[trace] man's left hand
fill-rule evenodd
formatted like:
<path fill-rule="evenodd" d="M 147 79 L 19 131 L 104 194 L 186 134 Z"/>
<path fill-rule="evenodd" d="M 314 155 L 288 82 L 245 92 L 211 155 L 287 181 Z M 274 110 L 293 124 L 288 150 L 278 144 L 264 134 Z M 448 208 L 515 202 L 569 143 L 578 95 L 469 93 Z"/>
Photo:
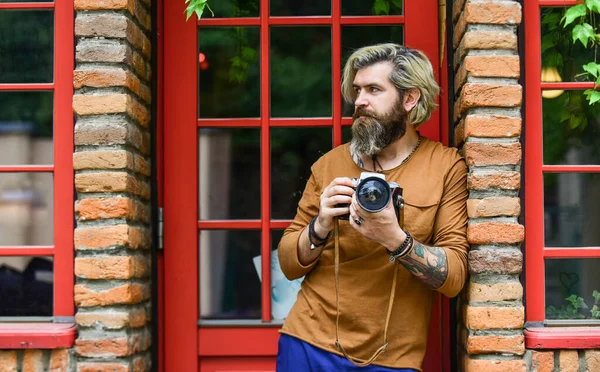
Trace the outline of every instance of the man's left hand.
<path fill-rule="evenodd" d="M 405 232 L 400 228 L 393 204 L 390 202 L 384 210 L 374 213 L 367 212 L 359 206 L 354 193 L 350 207 L 350 216 L 349 221 L 351 226 L 357 231 L 370 240 L 375 241 L 386 247 L 389 251 L 393 251 L 403 242 L 406 237 Z"/>

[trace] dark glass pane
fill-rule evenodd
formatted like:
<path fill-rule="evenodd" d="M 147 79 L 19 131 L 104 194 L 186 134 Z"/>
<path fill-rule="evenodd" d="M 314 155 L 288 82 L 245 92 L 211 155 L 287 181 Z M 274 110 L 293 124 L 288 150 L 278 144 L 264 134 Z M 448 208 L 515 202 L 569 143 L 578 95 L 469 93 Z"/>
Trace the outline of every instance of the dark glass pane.
<path fill-rule="evenodd" d="M 557 98 L 543 98 L 543 146 L 544 164 L 553 165 L 600 165 L 600 105 L 590 106 L 586 100 L 582 91 L 550 91 L 557 93 Z"/>
<path fill-rule="evenodd" d="M 216 18 L 246 17 L 259 17 L 260 8 L 259 5 L 259 0 L 216 0 L 207 2 L 213 11 Z M 212 14 L 206 8 L 201 18 L 212 18 Z"/>
<path fill-rule="evenodd" d="M 199 216 L 201 220 L 220 219 L 259 219 L 261 214 L 260 204 L 261 200 L 260 175 L 260 129 L 230 128 L 232 129 L 199 129 Z"/>
<path fill-rule="evenodd" d="M 283 234 L 283 230 L 271 230 L 271 245 L 272 249 L 271 254 L 271 307 L 273 320 L 282 320 L 286 318 L 296 300 L 303 278 L 290 281 L 284 275 L 280 267 L 276 249 Z"/>
<path fill-rule="evenodd" d="M 600 259 L 549 259 L 545 261 L 546 314 L 546 319 L 596 319 L 600 321 L 600 288 L 597 274 L 600 270 Z"/>
<path fill-rule="evenodd" d="M 261 231 L 219 230 L 215 231 L 200 231 L 199 236 L 199 267 L 200 279 L 199 283 L 200 319 L 261 319 L 261 289 L 259 272 L 256 268 L 256 260 L 260 261 L 261 247 Z"/>
<path fill-rule="evenodd" d="M 595 247 L 600 246 L 600 196 L 600 173 L 546 173 L 544 177 L 544 213 L 545 247 Z"/>
<path fill-rule="evenodd" d="M 332 130 L 329 126 L 324 128 L 271 128 L 271 183 L 272 197 L 271 213 L 273 219 L 291 219 L 296 215 L 297 206 L 309 177 L 311 165 L 332 148 Z"/>
<path fill-rule="evenodd" d="M 352 137 L 352 127 L 350 126 L 346 126 L 342 127 L 342 143 L 346 143 L 351 141 Z"/>
<path fill-rule="evenodd" d="M 53 173 L 23 173 L 0 173 L 0 246 L 53 245 L 53 215 L 54 211 L 53 184 Z"/>
<path fill-rule="evenodd" d="M 0 83 L 47 83 L 53 81 L 53 39 L 54 28 L 53 11 L 13 11 L 1 10 L 0 15 Z"/>
<path fill-rule="evenodd" d="M 301 1 L 289 0 L 270 0 L 270 10 L 271 16 L 304 16 L 327 15 L 331 15 L 331 1 L 315 0 L 305 0 Z"/>
<path fill-rule="evenodd" d="M 0 303 L 0 317 L 45 316 L 53 316 L 53 263 L 52 258 L 38 257 L 11 256 L 9 257 L 0 257 L 0 296 L 3 300 Z"/>
<path fill-rule="evenodd" d="M 582 66 L 594 60 L 594 47 L 586 49 L 579 40 L 574 44 L 571 31 L 576 23 L 572 23 L 568 28 L 563 28 L 561 20 L 565 12 L 568 7 L 553 7 L 551 8 L 541 8 L 541 31 L 542 39 L 541 44 L 542 66 L 542 81 L 550 82 L 563 81 L 581 81 L 596 80 L 590 75 L 586 74 Z"/>
<path fill-rule="evenodd" d="M 403 25 L 397 25 L 393 26 L 343 26 L 341 31 L 342 41 L 342 70 L 348 58 L 354 51 L 364 46 L 382 43 L 390 43 L 403 44 Z M 354 106 L 343 102 L 343 116 L 351 116 L 354 111 Z"/>
<path fill-rule="evenodd" d="M 271 103 L 272 117 L 316 117 L 331 116 L 332 97 L 331 84 L 332 79 L 331 66 L 331 29 L 327 27 L 271 27 Z"/>
<path fill-rule="evenodd" d="M 373 15 L 403 15 L 403 0 L 371 0 L 367 1 L 363 0 L 341 0 L 342 11 L 342 15 L 354 16 Z"/>
<path fill-rule="evenodd" d="M 0 92 L 0 150 L 0 165 L 48 165 L 53 164 L 53 92 Z"/>
<path fill-rule="evenodd" d="M 198 34 L 199 52 L 199 118 L 217 118 L 260 117 L 260 79 L 259 56 L 259 28 L 238 27 L 232 28 L 221 27 L 219 28 L 199 28 Z"/>

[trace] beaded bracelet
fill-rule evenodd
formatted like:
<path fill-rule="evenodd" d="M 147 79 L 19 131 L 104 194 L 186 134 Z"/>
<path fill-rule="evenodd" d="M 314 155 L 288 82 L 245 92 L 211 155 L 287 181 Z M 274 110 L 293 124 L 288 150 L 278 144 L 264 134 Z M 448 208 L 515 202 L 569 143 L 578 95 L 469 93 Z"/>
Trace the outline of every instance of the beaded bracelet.
<path fill-rule="evenodd" d="M 318 217 L 315 217 L 310 221 L 309 226 L 309 231 L 308 236 L 310 244 L 310 249 L 313 250 L 317 248 L 325 245 L 331 234 L 331 230 L 325 238 L 320 238 L 316 233 L 314 227 L 315 222 L 317 218 Z M 313 236 L 316 240 L 321 241 L 320 243 L 315 243 L 313 240 Z"/>
<path fill-rule="evenodd" d="M 406 235 L 406 237 L 402 244 L 401 244 L 399 248 L 394 251 L 389 253 L 390 255 L 390 259 L 389 257 L 390 262 L 394 262 L 396 259 L 400 259 L 404 257 L 409 254 L 412 249 L 414 245 L 414 240 L 410 233 L 407 230 Z"/>

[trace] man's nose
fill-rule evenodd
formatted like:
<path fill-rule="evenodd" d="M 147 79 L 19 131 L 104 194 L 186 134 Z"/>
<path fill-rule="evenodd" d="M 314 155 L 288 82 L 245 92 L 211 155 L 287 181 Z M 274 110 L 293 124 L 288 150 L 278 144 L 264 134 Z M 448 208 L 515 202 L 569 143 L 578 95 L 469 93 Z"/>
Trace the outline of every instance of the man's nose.
<path fill-rule="evenodd" d="M 363 93 L 364 92 L 360 92 L 356 98 L 355 102 L 354 103 L 355 107 L 364 107 L 368 106 L 369 102 L 368 101 Z"/>

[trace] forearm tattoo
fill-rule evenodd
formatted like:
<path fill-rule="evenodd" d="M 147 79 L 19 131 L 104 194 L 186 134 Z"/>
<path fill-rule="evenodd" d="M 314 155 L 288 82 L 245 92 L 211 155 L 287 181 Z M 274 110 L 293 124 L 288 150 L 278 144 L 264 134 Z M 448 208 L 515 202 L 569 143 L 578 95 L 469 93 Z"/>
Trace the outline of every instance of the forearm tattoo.
<path fill-rule="evenodd" d="M 446 253 L 444 249 L 436 247 L 429 247 L 415 240 L 412 252 L 407 256 L 401 259 L 400 262 L 414 275 L 430 287 L 436 289 L 442 286 L 446 280 L 448 273 L 447 265 L 448 265 Z"/>

